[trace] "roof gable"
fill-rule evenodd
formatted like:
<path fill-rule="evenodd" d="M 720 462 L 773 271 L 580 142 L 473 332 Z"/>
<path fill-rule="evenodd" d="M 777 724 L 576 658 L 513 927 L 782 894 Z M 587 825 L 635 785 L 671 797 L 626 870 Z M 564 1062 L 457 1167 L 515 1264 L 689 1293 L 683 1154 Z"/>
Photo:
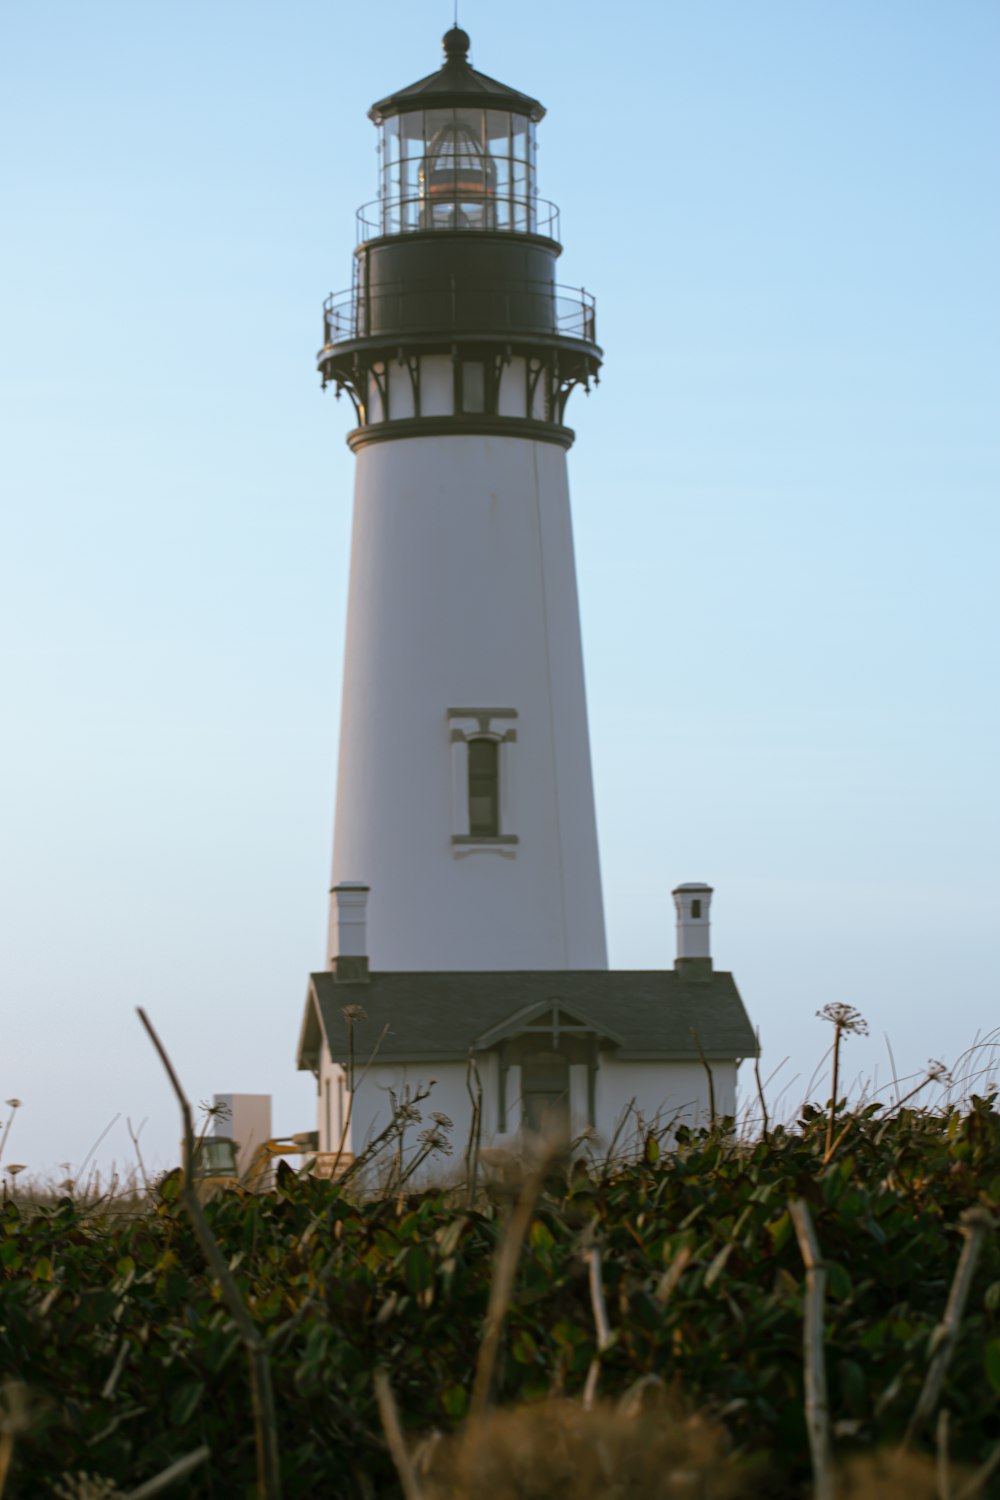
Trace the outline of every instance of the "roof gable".
<path fill-rule="evenodd" d="M 550 1038 L 554 1045 L 561 1034 L 590 1034 L 605 1038 L 619 1048 L 623 1039 L 605 1026 L 586 1017 L 581 1010 L 568 1011 L 557 997 L 523 1007 L 473 1039 L 471 1046 L 474 1051 L 488 1050 L 501 1041 L 515 1036 L 536 1034 L 540 1037 Z"/>

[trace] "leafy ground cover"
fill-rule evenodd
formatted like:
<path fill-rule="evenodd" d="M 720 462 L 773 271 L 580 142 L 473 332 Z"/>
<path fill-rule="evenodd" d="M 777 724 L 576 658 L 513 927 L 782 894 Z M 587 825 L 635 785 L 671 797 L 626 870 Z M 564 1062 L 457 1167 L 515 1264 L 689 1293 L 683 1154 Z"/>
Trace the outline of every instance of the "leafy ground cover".
<path fill-rule="evenodd" d="M 552 1412 L 575 1410 L 591 1369 L 605 1400 L 657 1384 L 678 1414 L 710 1424 L 726 1473 L 749 1493 L 784 1500 L 810 1493 L 810 1467 L 803 1390 L 804 1270 L 788 1202 L 808 1203 L 827 1271 L 824 1347 L 834 1439 L 840 1457 L 900 1443 L 925 1380 L 934 1332 L 945 1310 L 963 1243 L 961 1215 L 976 1204 L 994 1216 L 1000 1208 L 1000 1114 L 991 1095 L 944 1111 L 859 1109 L 831 1152 L 828 1114 L 809 1106 L 798 1123 L 752 1143 L 737 1141 L 726 1125 L 666 1142 L 651 1134 L 636 1160 L 553 1170 L 534 1204 L 500 1341 L 493 1392 L 498 1407 L 550 1400 Z M 87 1493 L 66 1476 L 99 1474 L 125 1494 L 201 1444 L 211 1455 L 171 1492 L 227 1500 L 256 1493 L 254 1432 L 245 1351 L 196 1242 L 175 1175 L 135 1214 L 108 1214 L 65 1197 L 29 1210 L 10 1199 L 0 1211 L 0 1371 L 8 1378 L 6 1426 L 16 1439 L 4 1499 Z M 375 1371 L 387 1370 L 406 1439 L 459 1429 L 467 1414 L 498 1248 L 510 1210 L 510 1194 L 498 1188 L 469 1207 L 454 1190 L 369 1196 L 282 1170 L 271 1195 L 223 1194 L 205 1212 L 267 1348 L 274 1386 L 284 1496 L 382 1497 L 399 1493 L 376 1399 Z M 1000 1247 L 994 1228 L 984 1238 L 939 1403 L 948 1412 L 949 1454 L 972 1471 L 985 1463 L 1000 1443 Z M 596 1247 L 610 1333 L 599 1350 L 587 1256 Z M 933 1451 L 932 1423 L 915 1446 Z"/>

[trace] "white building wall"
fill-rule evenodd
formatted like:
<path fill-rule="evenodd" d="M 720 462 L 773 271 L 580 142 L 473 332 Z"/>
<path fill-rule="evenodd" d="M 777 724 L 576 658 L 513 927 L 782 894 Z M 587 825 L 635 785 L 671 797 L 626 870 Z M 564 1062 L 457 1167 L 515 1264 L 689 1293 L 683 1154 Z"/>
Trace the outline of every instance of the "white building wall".
<path fill-rule="evenodd" d="M 615 1062 L 604 1057 L 596 1075 L 595 1103 L 596 1123 L 590 1146 L 598 1155 L 610 1147 L 617 1134 L 616 1153 L 639 1149 L 644 1130 L 663 1130 L 682 1123 L 696 1128 L 709 1125 L 710 1115 L 707 1078 L 701 1063 Z M 410 1099 L 431 1084 L 430 1096 L 418 1105 L 423 1121 L 407 1128 L 406 1159 L 419 1149 L 419 1133 L 432 1125 L 432 1113 L 442 1113 L 451 1120 L 452 1156 L 435 1155 L 414 1181 L 440 1180 L 461 1172 L 472 1123 L 472 1104 L 467 1088 L 466 1063 L 435 1062 L 374 1067 L 358 1084 L 345 1150 L 360 1154 L 391 1121 L 391 1090 L 401 1102 L 408 1087 Z M 516 1146 L 521 1126 L 520 1067 L 510 1066 L 507 1076 L 507 1131 L 501 1135 L 498 1129 L 498 1061 L 492 1053 L 477 1060 L 483 1092 L 482 1147 Z M 570 1068 L 570 1135 L 583 1136 L 587 1129 L 587 1068 L 582 1064 Z M 712 1062 L 717 1117 L 736 1114 L 736 1062 Z M 324 1100 L 326 1080 L 331 1081 L 334 1099 L 341 1070 L 325 1056 L 320 1075 L 319 1120 L 320 1150 L 336 1150 L 340 1138 L 335 1109 L 333 1144 L 325 1146 Z M 388 1151 L 373 1164 L 374 1175 L 389 1163 Z"/>
<path fill-rule="evenodd" d="M 701 1062 L 616 1062 L 604 1056 L 597 1074 L 596 1085 L 596 1110 L 600 1143 L 608 1144 L 626 1110 L 631 1109 L 628 1120 L 619 1138 L 619 1148 L 634 1134 L 640 1117 L 646 1128 L 663 1128 L 672 1123 L 682 1123 L 692 1126 L 707 1126 L 710 1121 L 708 1081 Z M 736 1063 L 711 1062 L 717 1117 L 735 1114 L 736 1082 Z"/>
<path fill-rule="evenodd" d="M 332 883 L 361 880 L 371 887 L 368 915 L 369 960 L 373 970 L 605 968 L 606 953 L 565 450 L 528 439 L 471 435 L 393 439 L 368 445 L 358 454 Z M 509 845 L 454 843 L 450 708 L 514 708 L 516 739 L 508 745 L 517 797 Z"/>

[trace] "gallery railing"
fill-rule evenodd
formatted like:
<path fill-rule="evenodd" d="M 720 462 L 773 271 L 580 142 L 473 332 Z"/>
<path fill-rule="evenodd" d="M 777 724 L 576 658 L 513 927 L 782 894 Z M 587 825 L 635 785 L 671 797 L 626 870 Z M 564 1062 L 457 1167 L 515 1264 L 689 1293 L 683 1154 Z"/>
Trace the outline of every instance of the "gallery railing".
<path fill-rule="evenodd" d="M 596 342 L 596 306 L 594 296 L 586 291 L 541 281 L 505 282 L 475 287 L 449 280 L 423 283 L 399 282 L 379 285 L 371 294 L 359 289 L 329 295 L 324 304 L 324 347 L 355 339 L 406 334 L 460 333 L 552 335 Z"/>

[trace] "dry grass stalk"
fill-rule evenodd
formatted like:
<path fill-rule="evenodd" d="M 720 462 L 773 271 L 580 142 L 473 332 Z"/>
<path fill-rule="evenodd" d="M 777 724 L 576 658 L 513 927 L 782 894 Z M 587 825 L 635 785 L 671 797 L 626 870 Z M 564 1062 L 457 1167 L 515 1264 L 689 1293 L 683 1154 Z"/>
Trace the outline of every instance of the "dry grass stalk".
<path fill-rule="evenodd" d="M 664 1306 L 676 1288 L 684 1271 L 692 1257 L 692 1249 L 687 1246 L 682 1246 L 661 1278 L 656 1291 L 655 1296 L 660 1305 Z"/>
<path fill-rule="evenodd" d="M 621 1134 L 624 1129 L 629 1116 L 635 1108 L 637 1099 L 634 1095 L 626 1106 L 618 1120 L 604 1160 L 604 1167 L 605 1173 L 609 1170 L 614 1160 L 614 1153 Z"/>
<path fill-rule="evenodd" d="M 754 1072 L 756 1088 L 762 1116 L 762 1135 L 766 1144 L 770 1144 L 769 1125 L 769 1119 L 765 1096 L 760 1073 L 760 1031 L 758 1026 L 756 1030 L 757 1051 L 754 1058 Z"/>
<path fill-rule="evenodd" d="M 109 1400 L 113 1397 L 115 1389 L 122 1372 L 131 1347 L 127 1338 L 123 1337 L 120 1341 L 118 1350 L 114 1364 L 101 1392 L 101 1400 Z"/>
<path fill-rule="evenodd" d="M 470 1051 L 467 1066 L 466 1089 L 470 1099 L 472 1110 L 469 1138 L 465 1155 L 466 1183 L 466 1206 L 470 1208 L 474 1205 L 477 1186 L 481 1147 L 483 1090 L 475 1055 Z"/>
<path fill-rule="evenodd" d="M 131 1119 L 127 1117 L 127 1129 L 135 1151 L 138 1164 L 144 1187 L 147 1194 L 151 1192 L 151 1186 L 139 1145 L 139 1139 L 145 1120 L 141 1123 L 138 1132 L 133 1129 Z"/>
<path fill-rule="evenodd" d="M 532 1171 L 526 1176 L 518 1199 L 500 1239 L 495 1257 L 484 1334 L 479 1348 L 471 1402 L 469 1427 L 470 1431 L 484 1414 L 489 1402 L 501 1332 L 508 1308 L 518 1261 L 536 1202 L 554 1160 L 561 1153 L 564 1143 L 560 1140 L 550 1139 L 542 1143 L 537 1161 Z"/>
<path fill-rule="evenodd" d="M 166 1469 L 128 1494 L 125 1500 L 152 1500 L 172 1487 L 190 1474 L 210 1457 L 210 1449 L 203 1445 L 175 1462 Z"/>
<path fill-rule="evenodd" d="M 928 1456 L 896 1451 L 885 1451 L 874 1454 L 855 1457 L 838 1469 L 838 1500 L 942 1500 L 937 1460 Z M 951 1469 L 951 1483 L 955 1481 L 958 1471 Z M 960 1492 L 957 1500 L 961 1500 L 964 1492 Z"/>
<path fill-rule="evenodd" d="M 806 1271 L 806 1295 L 804 1313 L 803 1343 L 806 1417 L 813 1471 L 815 1500 L 833 1500 L 834 1493 L 829 1412 L 824 1351 L 824 1308 L 826 1275 L 814 1226 L 807 1204 L 802 1199 L 789 1202 L 789 1209 Z"/>
<path fill-rule="evenodd" d="M 965 1239 L 943 1317 L 932 1336 L 930 1347 L 931 1360 L 926 1378 L 901 1446 L 905 1449 L 912 1445 L 937 1405 L 947 1368 L 954 1350 L 977 1262 L 986 1237 L 995 1227 L 994 1217 L 985 1208 L 977 1206 L 966 1210 L 961 1219 L 962 1232 Z"/>
<path fill-rule="evenodd" d="M 0 1141 L 0 1161 L 2 1161 L 3 1155 L 16 1111 L 21 1107 L 22 1101 L 16 1098 L 12 1098 L 5 1101 L 6 1105 L 10 1111 Z"/>
<path fill-rule="evenodd" d="M 1000 1467 L 1000 1443 L 990 1456 L 957 1494 L 956 1500 L 976 1500 L 985 1492 L 987 1484 L 994 1474 Z"/>
<path fill-rule="evenodd" d="M 423 1500 L 566 1500 L 734 1500 L 744 1488 L 725 1457 L 722 1432 L 703 1419 L 674 1416 L 663 1402 L 635 1402 L 629 1410 L 601 1403 L 589 1411 L 569 1399 L 554 1399 L 490 1412 L 478 1423 L 472 1441 L 465 1432 L 426 1445 L 420 1461 Z"/>
<path fill-rule="evenodd" d="M 714 1130 L 716 1123 L 716 1107 L 714 1083 L 714 1075 L 706 1057 L 696 1028 L 692 1026 L 690 1032 L 695 1044 L 699 1057 L 707 1076 L 709 1101 L 710 1127 Z"/>
<path fill-rule="evenodd" d="M 406 1500 L 422 1500 L 420 1486 L 405 1441 L 399 1420 L 397 1407 L 388 1376 L 384 1368 L 375 1371 L 374 1382 L 379 1413 L 387 1444 Z"/>
<path fill-rule="evenodd" d="M 939 1411 L 936 1432 L 936 1451 L 938 1500 L 952 1500 L 951 1476 L 949 1458 L 949 1412 L 945 1407 Z"/>
<path fill-rule="evenodd" d="M 349 1071 L 350 1086 L 347 1093 L 347 1107 L 345 1112 L 335 1157 L 331 1172 L 331 1180 L 336 1179 L 344 1152 L 351 1121 L 356 1088 L 363 1084 L 371 1068 L 389 1030 L 389 1023 L 385 1024 L 359 1079 L 355 1083 L 354 1076 L 353 1035 L 353 1026 L 356 1015 L 346 1013 L 360 1011 L 362 1007 L 345 1007 L 344 1011 L 348 1024 L 350 1050 Z"/>
<path fill-rule="evenodd" d="M 210 1270 L 218 1279 L 223 1299 L 236 1326 L 247 1353 L 256 1444 L 258 1497 L 262 1500 L 280 1500 L 281 1485 L 274 1397 L 266 1345 L 249 1314 L 227 1263 L 209 1226 L 195 1188 L 193 1177 L 194 1141 L 191 1108 L 168 1055 L 145 1011 L 138 1006 L 138 1014 L 161 1059 L 181 1108 L 184 1130 L 184 1160 L 181 1192 L 197 1241 Z"/>
<path fill-rule="evenodd" d="M 15 1439 L 13 1432 L 5 1426 L 0 1432 L 0 1497 L 3 1492 L 13 1456 Z"/>
<path fill-rule="evenodd" d="M 599 1248 L 592 1246 L 585 1253 L 588 1269 L 589 1286 L 597 1339 L 597 1352 L 589 1368 L 582 1400 L 585 1411 L 593 1408 L 600 1373 L 601 1357 L 611 1343 L 611 1330 L 603 1290 L 601 1254 Z"/>

